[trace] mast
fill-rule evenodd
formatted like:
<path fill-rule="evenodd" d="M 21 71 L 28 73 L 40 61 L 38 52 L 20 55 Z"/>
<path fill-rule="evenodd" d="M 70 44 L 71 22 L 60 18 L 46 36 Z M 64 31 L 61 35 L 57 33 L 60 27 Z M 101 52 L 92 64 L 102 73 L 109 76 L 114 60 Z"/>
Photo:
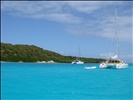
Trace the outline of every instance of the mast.
<path fill-rule="evenodd" d="M 78 61 L 80 58 L 80 47 L 78 42 L 78 56 L 76 58 Z"/>
<path fill-rule="evenodd" d="M 117 13 L 115 8 L 115 36 L 116 48 L 116 54 L 119 58 L 119 50 L 118 37 L 117 24 Z"/>

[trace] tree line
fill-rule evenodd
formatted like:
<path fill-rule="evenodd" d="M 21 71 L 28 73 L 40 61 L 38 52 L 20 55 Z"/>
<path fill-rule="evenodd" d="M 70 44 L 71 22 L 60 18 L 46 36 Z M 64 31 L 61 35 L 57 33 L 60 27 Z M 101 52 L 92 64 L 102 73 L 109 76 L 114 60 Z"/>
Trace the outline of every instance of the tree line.
<path fill-rule="evenodd" d="M 38 47 L 34 45 L 30 45 L 16 44 L 15 45 L 7 43 L 2 43 L 1 41 L 1 48 L 0 53 L 1 51 L 1 56 L 0 60 L 3 61 L 16 62 L 21 61 L 26 62 L 30 62 L 45 61 L 53 60 L 54 62 L 65 63 L 70 63 L 77 58 L 73 56 L 65 56 L 52 51 L 46 50 L 45 50 L 42 48 Z M 106 59 L 92 58 L 87 58 L 81 57 L 80 60 L 85 62 L 86 63 L 98 63 L 105 60 Z"/>

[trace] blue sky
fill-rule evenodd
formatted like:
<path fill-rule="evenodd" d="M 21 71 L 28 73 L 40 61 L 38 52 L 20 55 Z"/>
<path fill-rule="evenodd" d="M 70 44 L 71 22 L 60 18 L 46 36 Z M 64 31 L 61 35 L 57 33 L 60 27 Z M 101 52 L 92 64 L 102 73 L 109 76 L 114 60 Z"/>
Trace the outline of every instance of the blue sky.
<path fill-rule="evenodd" d="M 98 58 L 108 58 L 115 54 L 115 47 L 114 43 L 115 39 L 114 29 L 115 17 L 115 8 L 117 11 L 117 26 L 119 38 L 120 50 L 120 58 L 128 62 L 132 62 L 132 47 L 133 43 L 132 38 L 133 38 L 132 31 L 133 27 L 132 24 L 133 23 L 132 18 L 132 1 L 55 1 L 2 1 L 1 8 L 1 41 L 6 43 L 19 44 L 24 44 L 35 45 L 48 50 L 54 51 L 63 55 L 78 56 L 78 46 L 80 46 L 81 57 Z"/>

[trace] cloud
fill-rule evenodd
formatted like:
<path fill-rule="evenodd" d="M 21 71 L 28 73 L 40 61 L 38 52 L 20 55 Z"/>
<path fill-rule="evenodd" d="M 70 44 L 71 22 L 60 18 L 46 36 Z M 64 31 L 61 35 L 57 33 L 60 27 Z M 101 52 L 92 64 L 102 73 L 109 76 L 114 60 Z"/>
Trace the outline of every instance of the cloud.
<path fill-rule="evenodd" d="M 132 30 L 133 26 L 132 25 L 132 21 L 131 17 L 119 17 L 117 20 L 117 24 L 116 28 L 119 40 L 119 41 L 123 41 L 132 42 Z M 114 33 L 115 29 L 115 24 L 114 26 L 115 22 L 112 20 L 115 19 L 110 17 L 107 21 L 106 19 L 106 22 L 100 23 L 99 26 L 100 26 L 102 30 L 100 34 L 98 35 L 106 38 L 110 38 L 114 39 L 115 37 L 115 31 Z"/>
<path fill-rule="evenodd" d="M 116 54 L 110 52 L 108 53 L 101 53 L 99 56 L 103 58 L 108 59 Z"/>
<path fill-rule="evenodd" d="M 36 1 L 33 2 L 29 1 L 3 1 L 2 4 L 2 10 L 6 10 L 11 11 L 11 14 L 23 17 L 25 17 L 39 19 L 47 19 L 53 21 L 69 23 L 75 24 L 73 23 L 80 23 L 82 19 L 82 18 L 79 17 L 67 12 L 65 8 L 64 9 L 65 3 L 66 2 L 48 2 L 44 1 L 40 2 Z M 68 10 L 70 10 L 69 8 Z"/>
<path fill-rule="evenodd" d="M 7 11 L 11 14 L 15 16 L 30 18 L 36 19 L 40 19 L 54 21 L 61 23 L 66 24 L 68 32 L 69 32 L 76 35 L 90 35 L 97 36 L 110 39 L 114 38 L 114 9 L 117 8 L 118 8 L 118 22 L 119 28 L 118 26 L 119 32 L 118 30 L 119 36 L 119 40 L 124 41 L 131 43 L 132 43 L 132 28 L 133 30 L 132 23 L 132 6 L 131 2 L 115 1 L 107 1 L 109 2 L 103 1 L 47 1 L 2 1 L 2 3 L 1 7 L 2 11 Z"/>

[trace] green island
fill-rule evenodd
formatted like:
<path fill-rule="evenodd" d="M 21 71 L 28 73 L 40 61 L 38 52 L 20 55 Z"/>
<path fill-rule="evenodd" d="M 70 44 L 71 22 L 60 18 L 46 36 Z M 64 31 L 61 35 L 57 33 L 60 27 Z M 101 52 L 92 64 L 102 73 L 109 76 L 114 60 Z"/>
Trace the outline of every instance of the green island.
<path fill-rule="evenodd" d="M 47 50 L 45 50 L 42 48 L 38 47 L 34 45 L 29 45 L 19 44 L 15 44 L 15 45 L 7 43 L 2 43 L 1 41 L 1 59 L 0 59 L 1 61 L 12 62 L 20 62 L 18 61 L 26 62 L 30 62 L 45 61 L 53 60 L 54 62 L 61 63 L 70 63 L 74 60 L 77 58 L 73 56 L 65 56 L 55 52 Z M 105 61 L 105 59 L 97 58 L 90 58 L 80 57 L 80 60 L 85 62 L 86 63 L 100 63 L 101 61 Z"/>

